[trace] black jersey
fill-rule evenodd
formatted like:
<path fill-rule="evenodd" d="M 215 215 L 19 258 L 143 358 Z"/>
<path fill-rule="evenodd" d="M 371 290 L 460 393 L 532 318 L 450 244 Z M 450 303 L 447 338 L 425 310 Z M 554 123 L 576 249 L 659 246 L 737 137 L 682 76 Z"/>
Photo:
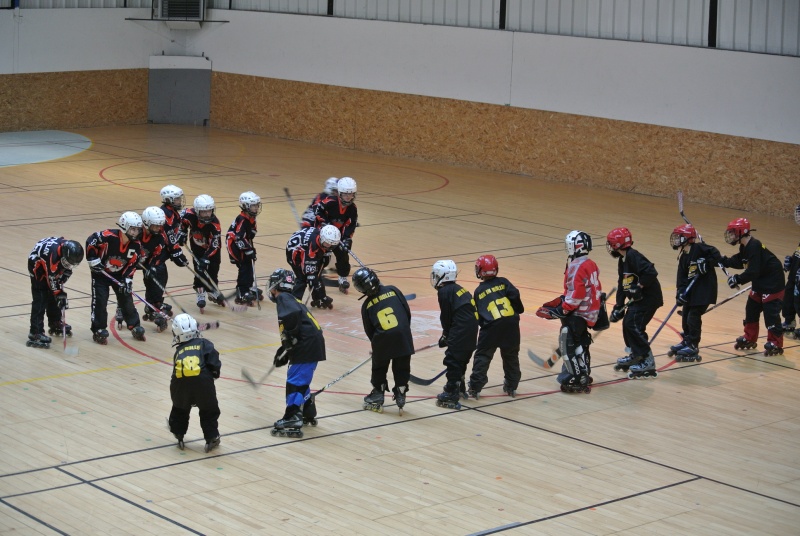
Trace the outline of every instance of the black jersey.
<path fill-rule="evenodd" d="M 172 247 L 166 234 L 163 230 L 159 233 L 154 234 L 145 228 L 142 233 L 141 240 L 141 252 L 139 265 L 149 269 L 164 263 L 171 254 Z M 180 248 L 176 244 L 175 248 Z"/>
<path fill-rule="evenodd" d="M 768 250 L 758 239 L 751 237 L 746 245 L 740 244 L 738 253 L 730 257 L 722 257 L 723 266 L 745 270 L 737 276 L 739 283 L 744 284 L 752 281 L 752 292 L 763 294 L 770 294 L 779 292 L 785 289 L 785 282 L 782 264 L 773 253 Z"/>
<path fill-rule="evenodd" d="M 479 324 L 482 335 L 491 333 L 494 340 L 505 343 L 520 343 L 520 332 L 519 328 L 520 314 L 524 312 L 524 307 L 521 301 L 519 290 L 509 281 L 502 277 L 493 277 L 481 282 L 475 290 L 474 296 L 479 318 Z"/>
<path fill-rule="evenodd" d="M 89 236 L 86 242 L 86 260 L 91 261 L 99 258 L 105 271 L 121 282 L 123 278 L 133 278 L 141 252 L 141 246 L 139 240 L 130 240 L 124 245 L 121 238 L 123 231 L 115 229 L 108 229 L 103 231 L 99 231 Z"/>
<path fill-rule="evenodd" d="M 291 347 L 286 349 L 286 354 L 291 364 L 309 363 L 322 361 L 326 360 L 325 343 L 321 326 L 302 302 L 287 292 L 278 292 L 276 299 L 278 320 L 282 341 L 286 336 L 296 341 Z"/>
<path fill-rule="evenodd" d="M 688 295 L 688 305 L 692 306 L 707 305 L 716 303 L 718 290 L 717 277 L 715 268 L 721 261 L 721 254 L 717 248 L 708 244 L 699 242 L 691 244 L 688 250 L 680 256 L 678 264 L 676 285 L 677 291 L 677 296 L 683 294 L 691 281 L 696 279 Z M 707 269 L 705 274 L 700 274 L 698 270 L 698 263 L 699 259 L 703 259 Z"/>
<path fill-rule="evenodd" d="M 390 359 L 414 354 L 413 338 L 410 325 L 411 313 L 407 301 L 399 289 L 390 285 L 379 285 L 377 294 L 367 297 L 360 308 L 365 332 L 372 344 L 373 358 L 381 358 Z"/>
<path fill-rule="evenodd" d="M 255 217 L 243 211 L 233 221 L 227 232 L 226 239 L 227 249 L 231 262 L 242 262 L 246 260 L 245 252 L 250 250 L 255 251 L 254 244 L 254 239 L 257 233 L 257 223 Z"/>
<path fill-rule="evenodd" d="M 172 376 L 172 380 L 182 380 L 195 378 L 201 376 L 209 376 L 213 378 L 218 378 L 221 370 L 221 364 L 218 351 L 214 347 L 213 343 L 205 339 L 199 338 L 194 338 L 177 346 L 173 358 L 174 366 Z"/>
<path fill-rule="evenodd" d="M 181 232 L 186 233 L 190 244 L 190 248 L 195 257 L 208 259 L 211 263 L 220 263 L 221 233 L 221 227 L 218 218 L 214 215 L 209 223 L 204 223 L 200 221 L 193 208 L 189 208 L 184 211 L 181 223 Z"/>
<path fill-rule="evenodd" d="M 301 221 L 301 227 L 310 227 L 317 226 L 316 206 L 320 203 L 325 201 L 330 198 L 337 197 L 323 191 L 313 198 L 311 202 L 303 214 Z"/>
<path fill-rule="evenodd" d="M 163 230 L 167 237 L 168 243 L 173 246 L 179 246 L 181 243 L 181 225 L 182 217 L 180 213 L 167 204 L 164 204 L 160 207 L 165 215 L 165 223 L 163 227 Z"/>
<path fill-rule="evenodd" d="M 59 293 L 63 290 L 63 286 L 72 274 L 72 270 L 65 268 L 61 261 L 62 258 L 61 245 L 67 240 L 63 237 L 50 237 L 42 239 L 36 243 L 28 258 L 28 268 L 30 276 L 40 284 L 46 284 L 49 289 L 55 294 Z"/>
<path fill-rule="evenodd" d="M 478 313 L 472 295 L 465 289 L 456 283 L 448 282 L 438 288 L 438 300 L 440 308 L 440 320 L 443 331 L 447 337 L 448 348 L 456 352 L 471 352 L 475 350 L 479 326 L 478 321 Z"/>
<path fill-rule="evenodd" d="M 317 228 L 310 227 L 298 230 L 292 235 L 287 243 L 286 250 L 287 262 L 302 273 L 309 282 L 313 281 L 321 272 L 324 266 L 325 250 L 322 248 L 319 236 L 320 230 Z"/>
<path fill-rule="evenodd" d="M 616 304 L 620 307 L 624 305 L 626 298 L 626 292 L 633 285 L 638 284 L 642 286 L 642 298 L 630 305 L 645 308 L 657 308 L 663 305 L 663 296 L 656 268 L 644 255 L 632 248 L 628 248 L 624 257 L 618 258 L 618 274 L 619 278 L 616 299 Z"/>
<path fill-rule="evenodd" d="M 358 216 L 355 202 L 348 205 L 342 205 L 338 196 L 331 196 L 316 204 L 315 208 L 316 222 L 316 227 L 321 227 L 328 224 L 333 225 L 341 231 L 341 240 L 351 239 L 357 225 Z"/>

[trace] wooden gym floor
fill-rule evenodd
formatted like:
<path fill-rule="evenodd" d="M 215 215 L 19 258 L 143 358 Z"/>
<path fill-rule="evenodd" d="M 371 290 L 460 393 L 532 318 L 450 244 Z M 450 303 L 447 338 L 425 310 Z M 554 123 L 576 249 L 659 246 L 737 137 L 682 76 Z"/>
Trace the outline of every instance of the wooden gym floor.
<path fill-rule="evenodd" d="M 605 235 L 613 226 L 629 226 L 638 249 L 656 263 L 667 302 L 649 328 L 651 337 L 673 304 L 676 255 L 667 242 L 672 228 L 682 223 L 675 200 L 542 182 L 534 179 L 360 153 L 205 128 L 166 126 L 137 126 L 74 131 L 92 141 L 89 149 L 61 159 L 0 168 L 4 254 L 0 260 L 0 393 L 3 410 L 0 425 L 0 532 L 27 534 L 577 534 L 774 534 L 796 534 L 800 523 L 800 352 L 797 341 L 787 339 L 785 355 L 766 358 L 758 351 L 734 351 L 733 340 L 740 335 L 745 296 L 738 297 L 706 316 L 700 363 L 676 364 L 665 351 L 679 339 L 680 319 L 674 315 L 654 343 L 660 375 L 654 380 L 629 381 L 611 366 L 624 352 L 619 323 L 599 336 L 592 348 L 594 388 L 590 395 L 562 395 L 552 373 L 527 358 L 527 349 L 546 357 L 555 345 L 559 325 L 534 316 L 538 305 L 560 294 L 565 260 L 563 237 L 574 228 L 592 234 L 604 289 L 615 286 L 616 264 L 604 249 Z M 319 425 L 299 440 L 271 437 L 270 427 L 283 413 L 285 369 L 279 369 L 256 390 L 241 378 L 242 367 L 261 377 L 279 343 L 273 304 L 239 314 L 211 305 L 200 320 L 219 320 L 223 326 L 206 334 L 222 353 L 222 376 L 217 382 L 222 444 L 206 455 L 196 412 L 192 414 L 186 451 L 179 451 L 163 422 L 170 409 L 171 334 L 148 331 L 146 343 L 113 329 L 108 346 L 93 344 L 89 328 L 89 271 L 84 262 L 68 284 L 71 306 L 66 316 L 74 331 L 66 354 L 58 337 L 49 350 L 25 347 L 31 301 L 25 258 L 38 238 L 59 234 L 83 242 L 94 231 L 114 227 L 121 212 L 160 204 L 159 189 L 170 182 L 184 188 L 188 204 L 201 192 L 214 196 L 224 231 L 237 213 L 238 194 L 249 189 L 261 195 L 265 208 L 259 219 L 257 275 L 263 285 L 272 269 L 284 266 L 284 244 L 297 226 L 282 188 L 289 187 L 300 212 L 331 175 L 357 179 L 360 222 L 353 250 L 386 281 L 418 296 L 410 302 L 417 348 L 436 342 L 440 334 L 436 296 L 429 283 L 430 266 L 438 259 L 455 259 L 460 269 L 459 281 L 471 290 L 477 285 L 472 264 L 481 253 L 497 255 L 502 274 L 520 287 L 527 310 L 522 320 L 522 380 L 517 398 L 503 396 L 500 357 L 496 355 L 482 399 L 466 401 L 461 412 L 437 408 L 432 400 L 444 382 L 412 387 L 403 417 L 389 399 L 383 415 L 361 410 L 361 398 L 370 390 L 368 364 L 318 397 Z M 333 289 L 334 310 L 314 312 L 324 328 L 329 358 L 318 369 L 311 388 L 318 389 L 368 357 L 357 294 L 341 295 Z M 795 249 L 800 231 L 791 220 L 748 214 L 761 240 L 781 259 Z M 726 224 L 741 212 L 689 203 L 684 210 L 707 240 L 729 255 L 736 251 L 721 240 Z M 170 265 L 169 289 L 181 306 L 197 315 L 189 271 Z M 412 373 L 428 379 L 442 370 L 442 351 L 432 347 L 413 356 Z M 235 268 L 224 260 L 220 276 L 223 290 L 232 290 Z M 720 299 L 732 294 L 720 276 Z M 10 142 L 0 152 L 22 150 Z M 134 291 L 144 294 L 140 276 Z"/>

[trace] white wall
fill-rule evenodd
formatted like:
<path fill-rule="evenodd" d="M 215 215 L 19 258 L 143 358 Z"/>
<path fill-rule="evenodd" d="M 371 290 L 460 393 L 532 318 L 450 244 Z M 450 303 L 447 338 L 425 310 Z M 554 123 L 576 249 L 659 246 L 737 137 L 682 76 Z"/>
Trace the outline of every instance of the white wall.
<path fill-rule="evenodd" d="M 14 11 L 0 11 L 0 50 L 13 51 L 13 63 L 0 58 L 0 73 L 11 73 L 106 69 L 146 68 L 150 54 L 209 56 L 216 71 L 550 110 L 800 144 L 800 58 L 662 45 L 426 25 L 283 14 L 209 10 L 209 18 L 231 21 L 227 23 L 206 23 L 200 31 L 169 31 L 163 23 L 124 21 L 125 17 L 149 18 L 149 10 L 111 9 L 21 10 L 22 19 L 12 19 Z"/>

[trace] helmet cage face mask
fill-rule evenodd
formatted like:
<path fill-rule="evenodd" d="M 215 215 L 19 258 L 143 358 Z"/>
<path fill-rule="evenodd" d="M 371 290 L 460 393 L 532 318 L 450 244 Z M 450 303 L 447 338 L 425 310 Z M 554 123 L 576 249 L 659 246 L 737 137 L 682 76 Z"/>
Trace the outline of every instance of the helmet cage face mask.
<path fill-rule="evenodd" d="M 185 204 L 185 196 L 182 189 L 173 185 L 166 185 L 160 192 L 161 198 L 163 203 L 170 206 L 177 211 L 181 210 Z"/>
<path fill-rule="evenodd" d="M 154 234 L 160 234 L 166 221 L 166 216 L 161 208 L 153 206 L 145 209 L 142 214 L 142 219 L 144 227 L 146 227 L 149 233 Z"/>
<path fill-rule="evenodd" d="M 274 290 L 281 292 L 290 292 L 293 290 L 295 283 L 295 274 L 290 270 L 278 268 L 270 276 L 267 289 L 268 298 L 273 302 L 277 301 L 270 291 Z"/>
<path fill-rule="evenodd" d="M 214 200 L 210 195 L 202 194 L 195 199 L 193 204 L 198 220 L 202 223 L 209 223 L 213 221 L 215 210 L 215 204 Z"/>
<path fill-rule="evenodd" d="M 319 238 L 321 247 L 327 251 L 339 245 L 341 240 L 341 233 L 338 228 L 332 225 L 326 225 L 320 229 Z"/>
<path fill-rule="evenodd" d="M 118 222 L 118 226 L 122 229 L 125 235 L 132 240 L 138 240 L 141 236 L 143 224 L 142 219 L 137 213 L 130 211 L 122 214 Z"/>
<path fill-rule="evenodd" d="M 241 210 L 254 217 L 260 214 L 262 210 L 262 204 L 258 195 L 249 191 L 241 194 L 239 200 Z"/>
<path fill-rule="evenodd" d="M 697 238 L 697 233 L 694 227 L 688 224 L 682 226 L 676 227 L 670 235 L 670 244 L 673 250 L 677 250 L 685 244 L 690 243 L 695 243 Z"/>
<path fill-rule="evenodd" d="M 350 177 L 344 177 L 338 180 L 337 187 L 338 195 L 341 203 L 346 206 L 350 205 L 355 201 L 357 192 L 357 185 L 355 180 Z"/>
<path fill-rule="evenodd" d="M 736 245 L 744 237 L 749 235 L 751 229 L 749 221 L 745 218 L 738 218 L 738 219 L 731 221 L 728 225 L 724 235 L 725 242 L 731 245 Z"/>
<path fill-rule="evenodd" d="M 622 257 L 618 250 L 630 248 L 633 244 L 632 235 L 628 229 L 624 227 L 611 229 L 607 236 L 606 248 L 608 253 L 613 257 Z"/>

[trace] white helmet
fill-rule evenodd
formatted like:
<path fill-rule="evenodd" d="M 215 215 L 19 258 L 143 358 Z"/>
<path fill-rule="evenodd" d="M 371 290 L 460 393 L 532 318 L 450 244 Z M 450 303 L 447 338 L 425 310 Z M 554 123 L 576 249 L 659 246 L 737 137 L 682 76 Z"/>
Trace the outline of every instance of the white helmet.
<path fill-rule="evenodd" d="M 210 196 L 205 194 L 201 194 L 194 199 L 193 206 L 199 221 L 203 223 L 208 223 L 212 221 L 214 215 L 215 207 L 214 199 Z M 201 211 L 207 212 L 211 212 L 204 217 L 201 217 Z"/>
<path fill-rule="evenodd" d="M 134 240 L 138 240 L 141 234 L 143 224 L 142 219 L 136 212 L 128 211 L 121 215 L 118 221 L 119 226 L 130 239 Z"/>
<path fill-rule="evenodd" d="M 331 177 L 326 180 L 324 192 L 329 195 L 338 195 L 338 178 L 334 177 Z"/>
<path fill-rule="evenodd" d="M 574 230 L 566 235 L 565 240 L 565 248 L 567 253 L 570 258 L 574 258 L 586 255 L 592 250 L 592 241 L 590 235 L 582 231 Z"/>
<path fill-rule="evenodd" d="M 457 274 L 457 266 L 453 260 L 438 260 L 433 265 L 430 278 L 431 284 L 434 288 L 439 288 L 444 282 L 455 282 Z"/>
<path fill-rule="evenodd" d="M 341 240 L 341 234 L 338 228 L 329 224 L 321 227 L 319 234 L 322 247 L 326 249 L 330 249 L 338 245 Z"/>
<path fill-rule="evenodd" d="M 239 204 L 241 209 L 254 217 L 261 213 L 262 205 L 259 196 L 251 191 L 243 192 L 239 197 Z"/>
<path fill-rule="evenodd" d="M 163 203 L 168 205 L 177 210 L 181 210 L 181 209 L 185 203 L 185 197 L 182 189 L 174 185 L 167 185 L 161 189 L 160 194 Z"/>
<path fill-rule="evenodd" d="M 344 177 L 339 179 L 337 185 L 338 195 L 342 204 L 346 206 L 351 204 L 355 201 L 357 190 L 357 185 L 355 180 L 350 177 Z M 342 198 L 343 195 L 347 195 L 349 194 L 353 194 L 347 199 Z"/>
<path fill-rule="evenodd" d="M 183 313 L 176 316 L 172 321 L 173 346 L 188 341 L 192 339 L 201 337 L 196 320 L 190 315 L 186 313 Z"/>
<path fill-rule="evenodd" d="M 152 206 L 145 209 L 142 214 L 142 222 L 149 232 L 154 233 L 159 233 L 162 229 L 153 229 L 153 227 L 159 227 L 163 228 L 166 222 L 166 217 L 164 212 L 160 207 Z"/>

